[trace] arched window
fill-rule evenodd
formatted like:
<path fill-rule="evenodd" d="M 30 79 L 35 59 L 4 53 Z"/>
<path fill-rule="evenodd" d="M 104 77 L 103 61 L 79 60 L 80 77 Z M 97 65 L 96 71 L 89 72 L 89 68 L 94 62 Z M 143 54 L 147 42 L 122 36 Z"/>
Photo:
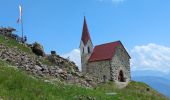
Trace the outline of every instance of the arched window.
<path fill-rule="evenodd" d="M 84 48 L 83 46 L 83 50 L 82 54 L 84 54 Z"/>
<path fill-rule="evenodd" d="M 88 53 L 90 53 L 90 47 L 88 47 Z"/>

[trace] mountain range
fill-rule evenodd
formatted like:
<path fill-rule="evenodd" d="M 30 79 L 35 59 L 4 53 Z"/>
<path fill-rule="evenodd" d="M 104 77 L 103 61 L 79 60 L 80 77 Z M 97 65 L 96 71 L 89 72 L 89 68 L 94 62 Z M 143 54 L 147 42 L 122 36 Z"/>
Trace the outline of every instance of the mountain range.
<path fill-rule="evenodd" d="M 150 86 L 154 89 L 163 94 L 169 98 L 170 98 L 170 91 L 169 93 L 170 87 L 170 79 L 169 75 L 170 76 L 169 74 L 161 73 L 162 72 L 147 70 L 149 71 L 132 71 L 132 80 L 138 81 L 140 82 L 144 82 Z"/>

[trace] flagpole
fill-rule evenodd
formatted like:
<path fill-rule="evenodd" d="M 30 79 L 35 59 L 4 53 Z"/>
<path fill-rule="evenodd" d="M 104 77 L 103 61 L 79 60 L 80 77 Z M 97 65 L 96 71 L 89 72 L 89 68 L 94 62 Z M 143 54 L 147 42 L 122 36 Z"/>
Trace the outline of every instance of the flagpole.
<path fill-rule="evenodd" d="M 24 40 L 23 36 L 24 34 L 23 21 L 23 9 L 21 4 L 21 24 L 22 36 L 22 44 Z"/>
<path fill-rule="evenodd" d="M 23 37 L 24 33 L 23 22 L 22 9 L 22 5 L 20 3 L 19 7 L 20 15 L 17 21 L 17 23 L 21 23 L 21 30 L 22 34 L 21 41 L 23 44 L 24 40 L 24 35 Z"/>
<path fill-rule="evenodd" d="M 21 24 L 22 36 L 22 43 L 24 40 L 23 35 L 24 35 L 23 22 L 23 16 L 21 16 Z"/>

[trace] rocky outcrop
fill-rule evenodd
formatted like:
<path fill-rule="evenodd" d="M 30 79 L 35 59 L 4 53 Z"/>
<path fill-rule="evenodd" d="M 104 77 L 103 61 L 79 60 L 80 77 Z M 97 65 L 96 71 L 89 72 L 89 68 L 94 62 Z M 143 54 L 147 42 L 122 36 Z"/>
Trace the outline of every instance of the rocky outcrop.
<path fill-rule="evenodd" d="M 40 77 L 47 78 L 50 76 L 51 78 L 71 84 L 75 84 L 87 87 L 91 87 L 94 83 L 92 81 L 90 77 L 84 76 L 79 71 L 77 66 L 72 62 L 67 59 L 65 59 L 61 57 L 58 55 L 49 55 L 47 56 L 49 60 L 49 61 L 53 62 L 53 65 L 50 66 L 42 63 L 41 60 L 46 58 L 44 57 L 33 55 L 28 54 L 21 51 L 16 48 L 10 48 L 2 44 L 0 44 L 0 59 L 5 61 L 15 66 L 19 69 L 24 70 L 31 74 L 32 74 L 37 77 Z"/>
<path fill-rule="evenodd" d="M 45 55 L 44 51 L 43 46 L 36 42 L 32 45 L 32 49 L 33 53 L 34 53 L 39 56 L 45 56 Z"/>
<path fill-rule="evenodd" d="M 77 66 L 76 66 L 74 62 L 73 62 L 68 59 L 63 58 L 58 55 L 57 55 L 51 54 L 53 55 L 49 55 L 47 56 L 48 60 L 58 66 L 62 66 L 61 67 L 66 69 L 68 71 L 73 74 L 75 74 L 75 72 L 79 72 L 79 70 Z"/>

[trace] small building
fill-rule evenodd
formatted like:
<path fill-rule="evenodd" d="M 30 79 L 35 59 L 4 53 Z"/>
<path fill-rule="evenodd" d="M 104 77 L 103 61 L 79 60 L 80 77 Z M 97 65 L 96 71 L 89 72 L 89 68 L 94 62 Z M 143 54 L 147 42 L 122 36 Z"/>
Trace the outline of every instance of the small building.
<path fill-rule="evenodd" d="M 17 30 L 11 27 L 6 28 L 4 27 L 0 27 L 0 35 L 2 35 L 16 40 L 21 43 L 26 43 L 27 41 L 27 37 L 26 36 L 22 37 L 21 37 L 14 33 L 17 32 L 15 31 Z"/>
<path fill-rule="evenodd" d="M 15 31 L 17 30 L 15 29 L 10 27 L 6 28 L 1 27 L 0 30 L 0 34 L 6 35 L 6 36 L 10 35 Z"/>
<path fill-rule="evenodd" d="M 123 82 L 127 83 L 129 82 L 131 78 L 130 71 L 130 58 L 131 58 L 121 42 L 122 41 L 117 41 L 103 44 L 93 47 L 93 45 L 88 28 L 86 21 L 86 19 L 84 16 L 84 22 L 80 44 L 81 60 L 81 65 L 83 74 L 87 74 L 92 76 L 96 78 L 98 83 L 103 82 L 111 81 L 119 83 Z"/>

